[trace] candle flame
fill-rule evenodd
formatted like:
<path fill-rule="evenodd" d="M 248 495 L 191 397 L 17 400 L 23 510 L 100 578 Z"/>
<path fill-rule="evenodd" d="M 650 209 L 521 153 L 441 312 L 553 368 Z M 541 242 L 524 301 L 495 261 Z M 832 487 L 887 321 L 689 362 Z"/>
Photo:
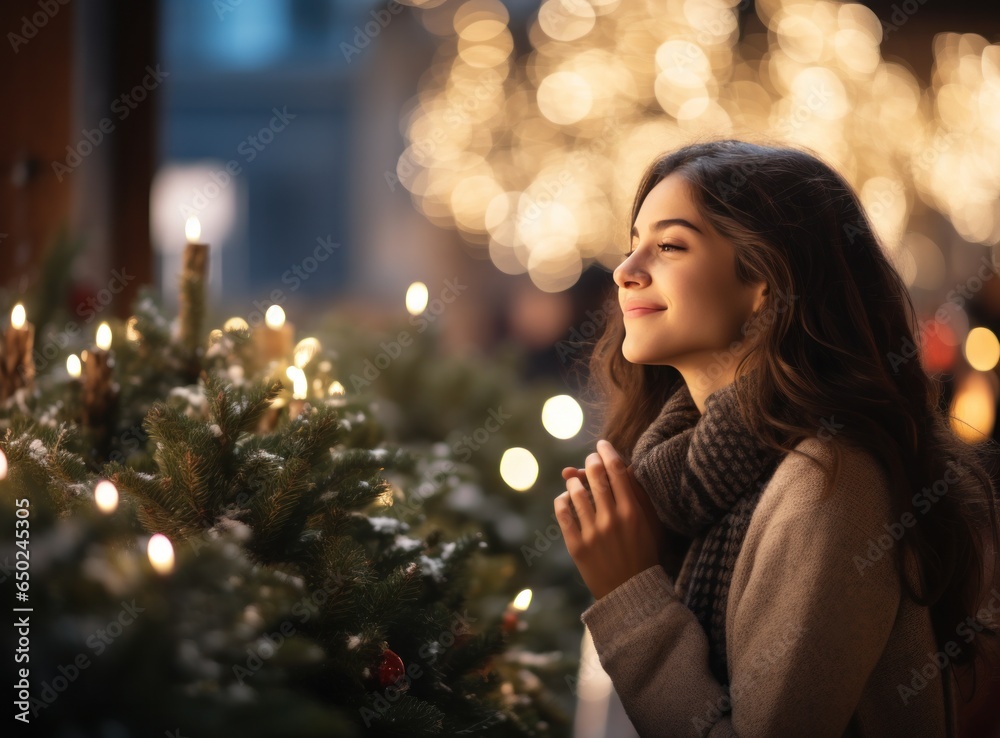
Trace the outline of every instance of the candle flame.
<path fill-rule="evenodd" d="M 294 366 L 289 366 L 286 370 L 287 377 L 293 381 L 293 399 L 306 399 L 308 383 L 304 371 L 298 367 Z"/>
<path fill-rule="evenodd" d="M 112 341 L 112 333 L 109 324 L 106 322 L 102 322 L 98 328 L 96 334 L 96 343 L 99 349 L 106 351 L 110 349 Z"/>
<path fill-rule="evenodd" d="M 94 492 L 95 503 L 100 511 L 106 514 L 112 513 L 117 507 L 119 499 L 119 494 L 114 484 L 107 480 L 101 480 L 96 486 Z"/>
<path fill-rule="evenodd" d="M 169 539 L 160 533 L 156 533 L 150 539 L 147 548 L 147 555 L 154 569 L 160 574 L 168 574 L 173 570 L 175 557 L 173 547 Z"/>
<path fill-rule="evenodd" d="M 201 225 L 199 220 L 196 216 L 192 216 L 188 217 L 185 224 L 185 234 L 186 238 L 189 243 L 197 242 L 201 235 Z"/>
<path fill-rule="evenodd" d="M 126 339 L 133 342 L 138 342 L 143 338 L 137 327 L 138 323 L 138 318 L 132 315 L 127 322 L 126 327 Z"/>
<path fill-rule="evenodd" d="M 343 396 L 345 393 L 345 388 L 339 381 L 335 380 L 329 387 L 328 391 L 331 396 Z"/>
<path fill-rule="evenodd" d="M 515 609 L 521 611 L 525 611 L 528 607 L 532 598 L 532 589 L 523 589 L 514 599 L 511 606 Z"/>
<path fill-rule="evenodd" d="M 82 366 L 80 358 L 76 354 L 72 354 L 67 357 L 66 366 L 70 377 L 75 379 L 80 377 L 82 372 Z"/>
<path fill-rule="evenodd" d="M 8 463 L 7 458 L 4 452 L 0 449 L 0 480 L 6 479 L 8 472 Z"/>
<path fill-rule="evenodd" d="M 301 340 L 296 346 L 294 350 L 294 364 L 300 368 L 304 368 L 321 349 L 321 345 L 317 338 L 312 337 L 308 337 Z"/>
<path fill-rule="evenodd" d="M 265 322 L 268 327 L 275 330 L 279 329 L 285 324 L 285 312 L 279 305 L 273 305 L 268 308 L 265 314 Z"/>
<path fill-rule="evenodd" d="M 13 307 L 11 314 L 11 326 L 16 329 L 22 329 L 26 321 L 26 312 L 23 304 L 19 303 Z"/>

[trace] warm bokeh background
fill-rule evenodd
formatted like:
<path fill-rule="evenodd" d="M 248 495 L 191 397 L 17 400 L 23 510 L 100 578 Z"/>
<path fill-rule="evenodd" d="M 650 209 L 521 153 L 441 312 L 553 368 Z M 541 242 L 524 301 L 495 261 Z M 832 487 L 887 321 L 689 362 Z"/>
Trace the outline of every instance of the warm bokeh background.
<path fill-rule="evenodd" d="M 256 327 L 268 305 L 279 303 L 303 335 L 333 313 L 375 332 L 429 306 L 445 347 L 456 354 L 484 356 L 511 344 L 526 353 L 521 379 L 545 377 L 578 396 L 582 387 L 572 343 L 599 329 L 610 270 L 626 243 L 628 209 L 641 169 L 656 153 L 695 140 L 725 135 L 807 146 L 839 168 L 857 187 L 920 312 L 923 365 L 942 379 L 956 431 L 971 440 L 997 437 L 1000 281 L 992 278 L 1000 261 L 1000 16 L 993 3 L 973 0 L 840 3 L 821 0 L 455 0 L 376 3 L 359 0 L 75 0 L 11 0 L 0 5 L 0 101 L 0 314 L 23 300 L 37 325 L 60 310 L 94 330 L 91 312 L 125 319 L 141 284 L 155 285 L 168 307 L 176 306 L 178 269 L 186 237 L 211 244 L 209 306 L 212 325 L 238 315 Z M 459 310 L 447 309 L 456 284 L 466 290 Z M 979 735 L 991 735 L 985 708 Z"/>

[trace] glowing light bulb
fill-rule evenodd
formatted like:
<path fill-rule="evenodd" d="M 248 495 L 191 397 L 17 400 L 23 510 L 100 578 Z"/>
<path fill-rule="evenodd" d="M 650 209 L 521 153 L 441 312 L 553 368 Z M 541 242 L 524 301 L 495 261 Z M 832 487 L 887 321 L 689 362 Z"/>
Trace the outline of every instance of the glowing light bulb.
<path fill-rule="evenodd" d="M 106 514 L 112 513 L 117 507 L 119 499 L 119 494 L 114 484 L 107 480 L 101 480 L 96 486 L 94 492 L 95 503 L 100 511 Z"/>
<path fill-rule="evenodd" d="M 581 429 L 583 422 L 583 412 L 578 402 L 572 397 L 568 395 L 560 395 L 549 398 L 544 404 L 542 410 L 542 425 L 553 437 L 561 439 L 568 439 L 574 437 Z"/>
<path fill-rule="evenodd" d="M 334 380 L 329 387 L 328 390 L 329 395 L 334 396 L 343 396 L 346 391 L 344 386 L 338 381 Z"/>
<path fill-rule="evenodd" d="M 67 357 L 66 366 L 70 377 L 75 379 L 80 377 L 82 372 L 82 366 L 80 358 L 76 354 L 72 354 Z"/>
<path fill-rule="evenodd" d="M 246 320 L 239 316 L 235 316 L 227 320 L 224 324 L 223 329 L 228 332 L 236 332 L 249 330 L 249 326 Z"/>
<path fill-rule="evenodd" d="M 532 453 L 525 448 L 515 447 L 506 450 L 501 458 L 500 467 L 500 473 L 503 480 L 513 489 L 517 491 L 526 491 L 536 482 L 538 474 L 538 463 Z"/>
<path fill-rule="evenodd" d="M 426 285 L 422 282 L 417 281 L 410 284 L 406 292 L 405 303 L 407 311 L 412 315 L 418 315 L 426 309 L 428 302 L 428 290 Z"/>
<path fill-rule="evenodd" d="M 11 314 L 11 326 L 15 329 L 22 329 L 26 321 L 26 312 L 23 304 L 19 303 L 13 307 Z"/>
<path fill-rule="evenodd" d="M 106 322 L 102 322 L 98 328 L 96 334 L 96 343 L 99 349 L 106 351 L 110 349 L 112 342 L 112 333 L 109 324 Z"/>
<path fill-rule="evenodd" d="M 173 570 L 175 558 L 173 547 L 169 539 L 162 534 L 156 533 L 150 539 L 147 546 L 147 555 L 152 566 L 160 574 L 168 574 Z"/>
<path fill-rule="evenodd" d="M 279 305 L 273 305 L 268 308 L 265 314 L 265 322 L 268 327 L 275 330 L 279 329 L 285 324 L 285 312 Z"/>

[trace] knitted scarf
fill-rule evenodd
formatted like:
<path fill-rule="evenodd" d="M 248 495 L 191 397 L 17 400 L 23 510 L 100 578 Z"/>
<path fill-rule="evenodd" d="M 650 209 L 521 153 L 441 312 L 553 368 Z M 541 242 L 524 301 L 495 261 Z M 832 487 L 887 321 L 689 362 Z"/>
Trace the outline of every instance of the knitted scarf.
<path fill-rule="evenodd" d="M 676 388 L 653 423 L 641 435 L 632 451 L 632 468 L 638 482 L 644 487 L 667 530 L 691 541 L 675 583 L 675 591 L 694 614 L 707 634 L 710 646 L 710 668 L 718 681 L 727 686 L 729 679 L 725 637 L 726 609 L 732 572 L 752 514 L 763 489 L 784 454 L 765 447 L 750 434 L 740 419 L 736 398 L 736 382 L 719 389 L 706 398 L 704 415 L 700 414 L 683 380 L 679 380 Z M 752 373 L 736 380 L 752 392 Z"/>

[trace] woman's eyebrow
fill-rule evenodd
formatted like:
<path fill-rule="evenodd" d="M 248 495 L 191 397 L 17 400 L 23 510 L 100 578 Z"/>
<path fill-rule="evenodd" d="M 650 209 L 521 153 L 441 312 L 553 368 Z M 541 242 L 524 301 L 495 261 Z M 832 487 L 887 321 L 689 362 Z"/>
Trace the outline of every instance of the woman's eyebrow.
<path fill-rule="evenodd" d="M 651 228 L 651 232 L 657 232 L 662 230 L 671 225 L 678 225 L 686 227 L 702 234 L 702 231 L 688 220 L 681 218 L 668 218 L 657 221 Z M 631 233 L 631 237 L 638 237 L 639 233 L 637 227 L 633 226 Z"/>

